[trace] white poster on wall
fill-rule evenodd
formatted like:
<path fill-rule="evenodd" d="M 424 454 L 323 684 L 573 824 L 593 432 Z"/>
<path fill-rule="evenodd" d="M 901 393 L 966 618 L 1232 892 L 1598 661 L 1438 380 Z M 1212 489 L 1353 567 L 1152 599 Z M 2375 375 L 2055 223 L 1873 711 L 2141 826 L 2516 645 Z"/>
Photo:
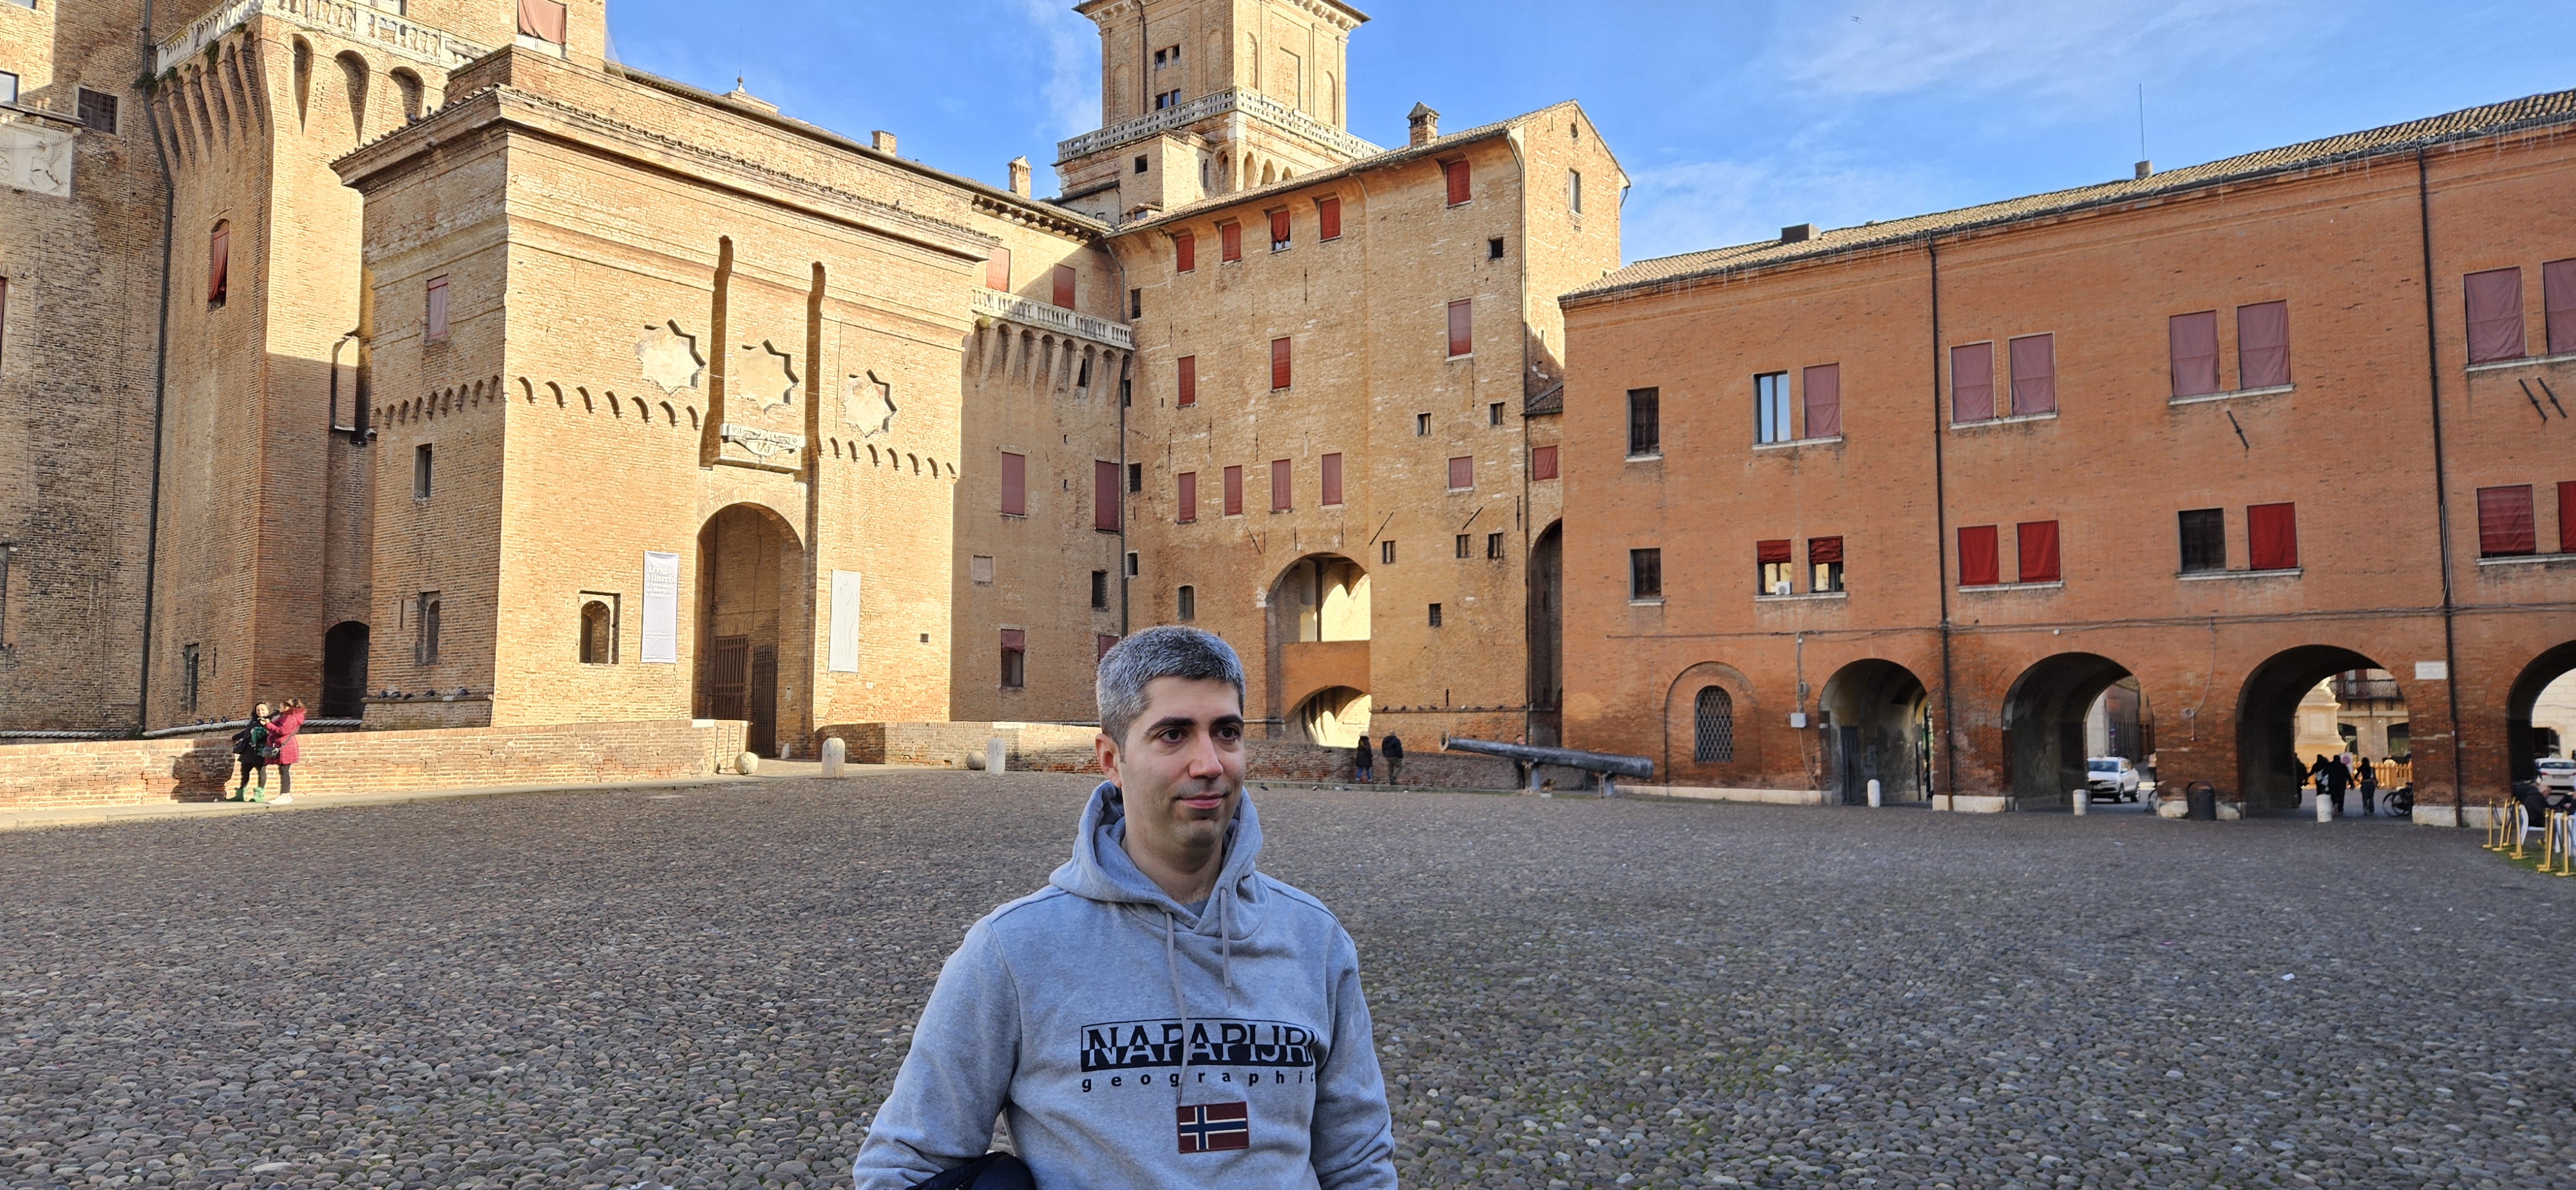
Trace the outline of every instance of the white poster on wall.
<path fill-rule="evenodd" d="M 677 663 L 677 612 L 679 577 L 679 556 L 675 553 L 647 552 L 643 555 L 642 615 L 640 661 L 644 663 Z"/>
<path fill-rule="evenodd" d="M 831 597 L 829 621 L 829 671 L 855 673 L 858 669 L 861 575 L 857 572 L 834 570 L 831 574 Z"/>

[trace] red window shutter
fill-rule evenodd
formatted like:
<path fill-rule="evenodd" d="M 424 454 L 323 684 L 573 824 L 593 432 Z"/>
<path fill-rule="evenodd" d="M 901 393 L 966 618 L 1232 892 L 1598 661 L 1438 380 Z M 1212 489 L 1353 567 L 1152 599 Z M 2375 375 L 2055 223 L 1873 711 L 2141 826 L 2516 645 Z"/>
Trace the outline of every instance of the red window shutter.
<path fill-rule="evenodd" d="M 1793 542 L 1788 539 L 1757 541 L 1757 564 L 1789 563 L 1793 557 Z"/>
<path fill-rule="evenodd" d="M 1270 468 L 1271 510 L 1275 512 L 1291 510 L 1293 506 L 1291 460 L 1273 460 Z"/>
<path fill-rule="evenodd" d="M 557 45 L 565 44 L 567 18 L 566 5 L 555 0 L 517 0 L 517 32 Z"/>
<path fill-rule="evenodd" d="M 1807 438 L 1830 438 L 1841 436 L 1839 388 L 1839 364 L 1805 367 L 1802 379 L 1805 422 L 1803 436 Z"/>
<path fill-rule="evenodd" d="M 1285 209 L 1268 213 L 1270 237 L 1274 249 L 1291 241 L 1292 233 L 1290 213 Z"/>
<path fill-rule="evenodd" d="M 1228 466 L 1223 471 L 1223 516 L 1240 516 L 1243 511 L 1243 476 L 1241 466 Z"/>
<path fill-rule="evenodd" d="M 1007 292 L 1011 289 L 1012 255 L 1008 247 L 997 247 L 988 259 L 985 282 L 987 289 Z"/>
<path fill-rule="evenodd" d="M 426 296 L 425 337 L 430 340 L 441 340 L 447 338 L 449 331 L 448 298 L 448 281 L 444 276 L 428 281 Z"/>
<path fill-rule="evenodd" d="M 1277 390 L 1291 387 L 1292 374 L 1291 365 L 1291 339 L 1279 338 L 1271 342 L 1271 355 L 1272 389 Z"/>
<path fill-rule="evenodd" d="M 1026 515 L 1026 456 L 1005 451 L 1001 456 L 1002 485 L 1001 500 L 1001 512 L 1010 515 Z"/>
<path fill-rule="evenodd" d="M 2559 529 L 2559 551 L 2563 553 L 2576 553 L 2576 482 L 2562 482 L 2557 486 Z"/>
<path fill-rule="evenodd" d="M 2529 485 L 2478 488 L 2477 495 L 2481 557 L 2529 555 L 2536 552 L 2533 488 Z"/>
<path fill-rule="evenodd" d="M 1184 407 L 1195 405 L 1197 400 L 1196 356 L 1185 356 L 1178 359 L 1178 390 L 1177 405 Z"/>
<path fill-rule="evenodd" d="M 2169 319 L 2169 348 L 2173 396 L 2179 398 L 2220 392 L 2216 311 L 2206 311 L 2174 316 Z M 2240 325 L 2244 315 L 2240 308 Z"/>
<path fill-rule="evenodd" d="M 1337 506 L 1343 504 L 1343 456 L 1339 453 L 1329 453 L 1321 457 L 1320 503 L 1325 506 Z"/>
<path fill-rule="evenodd" d="M 2276 301 L 2239 307 L 2237 311 L 2240 364 L 2239 387 L 2246 390 L 2290 385 L 2286 302 Z"/>
<path fill-rule="evenodd" d="M 1184 232 L 1173 237 L 1177 272 L 1188 272 L 1195 270 L 1195 234 Z"/>
<path fill-rule="evenodd" d="M 1120 640 L 1118 636 L 1103 634 L 1096 634 L 1096 653 L 1095 660 L 1104 659 L 1106 655 Z"/>
<path fill-rule="evenodd" d="M 1996 526 L 1962 527 L 1958 532 L 1959 580 L 1961 586 L 1992 586 L 2000 583 L 1998 530 Z"/>
<path fill-rule="evenodd" d="M 1121 469 L 1118 463 L 1110 461 L 1095 461 L 1095 527 L 1096 531 L 1115 532 L 1121 528 Z"/>
<path fill-rule="evenodd" d="M 1559 474 L 1558 447 L 1554 445 L 1535 447 L 1532 453 L 1532 477 L 1536 480 L 1557 479 Z"/>
<path fill-rule="evenodd" d="M 1448 460 L 1448 486 L 1451 491 L 1464 490 L 1473 488 L 1473 456 L 1458 456 Z"/>
<path fill-rule="evenodd" d="M 2053 352 L 2053 335 L 2044 334 L 2013 339 L 2009 345 L 2012 374 L 2011 410 L 2016 415 L 2038 414 L 2054 411 L 2056 397 Z"/>
<path fill-rule="evenodd" d="M 1469 355 L 1473 349 L 1472 341 L 1473 305 L 1472 299 L 1449 302 L 1447 309 L 1448 327 L 1448 355 L 1453 358 Z"/>
<path fill-rule="evenodd" d="M 1001 648 L 1005 651 L 1024 652 L 1026 645 L 1026 630 L 1002 629 L 1000 633 Z"/>
<path fill-rule="evenodd" d="M 1052 290 L 1053 304 L 1061 308 L 1070 309 L 1074 307 L 1076 298 L 1076 270 L 1070 266 L 1059 265 L 1053 269 Z"/>
<path fill-rule="evenodd" d="M 1221 259 L 1227 262 L 1238 261 L 1242 259 L 1241 223 L 1230 222 L 1220 225 Z"/>
<path fill-rule="evenodd" d="M 2551 354 L 2576 353 L 2576 258 L 2546 263 L 2543 268 L 2545 322 L 2548 350 Z"/>
<path fill-rule="evenodd" d="M 1952 348 L 1953 423 L 1989 420 L 1995 416 L 1993 385 L 1993 355 L 1991 342 Z"/>
<path fill-rule="evenodd" d="M 2292 502 L 2248 507 L 2249 567 L 2254 570 L 2293 570 L 2299 566 L 2295 506 Z"/>
<path fill-rule="evenodd" d="M 1181 523 L 1191 523 L 1197 519 L 1196 473 L 1179 473 L 1176 481 L 1178 510 L 1177 521 Z"/>
<path fill-rule="evenodd" d="M 1341 234 L 1341 205 L 1338 198 L 1324 198 L 1318 200 L 1319 239 L 1325 240 L 1338 239 Z"/>
<path fill-rule="evenodd" d="M 1811 564 L 1839 563 L 1844 561 L 1843 538 L 1837 537 L 1809 539 L 1809 560 Z"/>
<path fill-rule="evenodd" d="M 2522 286 L 2519 267 L 2470 274 L 2464 279 L 2468 329 L 2468 359 L 2471 364 L 2521 358 L 2525 352 L 2525 337 Z"/>
<path fill-rule="evenodd" d="M 2018 565 L 2018 581 L 2025 583 L 2057 582 L 2061 580 L 2058 522 L 2021 523 L 2017 527 Z"/>
<path fill-rule="evenodd" d="M 1446 200 L 1448 205 L 1455 206 L 1469 202 L 1472 196 L 1470 168 L 1468 162 L 1462 160 L 1443 163 L 1443 168 L 1446 187 Z"/>
<path fill-rule="evenodd" d="M 211 304 L 225 301 L 228 291 L 229 235 L 229 223 L 222 223 L 214 228 L 210 241 L 210 267 L 207 299 Z"/>

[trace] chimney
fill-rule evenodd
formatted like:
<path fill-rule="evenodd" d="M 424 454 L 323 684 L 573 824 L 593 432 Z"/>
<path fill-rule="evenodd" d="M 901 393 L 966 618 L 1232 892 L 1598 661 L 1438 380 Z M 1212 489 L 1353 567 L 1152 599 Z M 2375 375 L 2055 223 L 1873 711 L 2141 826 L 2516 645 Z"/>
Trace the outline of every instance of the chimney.
<path fill-rule="evenodd" d="M 897 138 L 892 132 L 877 129 L 871 133 L 871 146 L 874 150 L 889 155 L 897 155 Z"/>
<path fill-rule="evenodd" d="M 1410 135 L 1410 146 L 1420 146 L 1426 144 L 1438 137 L 1438 113 L 1419 101 L 1409 113 Z"/>
<path fill-rule="evenodd" d="M 2151 161 L 2142 160 L 2136 163 L 2134 177 L 2138 179 L 2146 179 L 2154 172 Z"/>
<path fill-rule="evenodd" d="M 1817 227 L 1811 223 L 1787 226 L 1782 229 L 1780 240 L 1783 244 L 1806 242 L 1814 239 L 1818 232 Z"/>
<path fill-rule="evenodd" d="M 1024 155 L 1013 159 L 1008 163 L 1009 179 L 1009 189 L 1013 194 L 1027 198 L 1031 193 L 1032 166 Z"/>

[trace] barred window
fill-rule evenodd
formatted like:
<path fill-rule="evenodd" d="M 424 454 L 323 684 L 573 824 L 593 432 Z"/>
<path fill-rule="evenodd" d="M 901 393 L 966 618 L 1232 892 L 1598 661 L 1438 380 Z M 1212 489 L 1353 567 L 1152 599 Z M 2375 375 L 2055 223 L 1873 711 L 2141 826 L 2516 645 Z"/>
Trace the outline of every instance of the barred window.
<path fill-rule="evenodd" d="M 1730 695 L 1722 687 L 1711 686 L 1700 689 L 1695 701 L 1695 761 L 1703 763 L 1727 763 L 1732 761 L 1733 739 L 1733 715 Z"/>

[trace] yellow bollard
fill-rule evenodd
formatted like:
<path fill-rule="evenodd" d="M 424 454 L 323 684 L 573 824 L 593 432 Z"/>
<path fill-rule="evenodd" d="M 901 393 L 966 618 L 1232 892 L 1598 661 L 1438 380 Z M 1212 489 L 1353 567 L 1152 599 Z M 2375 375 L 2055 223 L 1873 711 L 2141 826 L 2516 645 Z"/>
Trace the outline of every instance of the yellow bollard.
<path fill-rule="evenodd" d="M 2520 821 L 2523 812 L 2518 804 L 2511 812 L 2516 819 L 2508 828 L 2512 836 L 2512 845 L 2509 858 L 2518 861 L 2525 860 L 2523 841 L 2525 832 Z"/>
<path fill-rule="evenodd" d="M 2576 852 L 2576 816 L 2562 810 L 2556 813 L 2556 827 L 2560 834 L 2559 855 L 2559 870 L 2553 874 L 2561 876 L 2576 876 L 2576 870 L 2571 870 L 2571 852 Z"/>
<path fill-rule="evenodd" d="M 2537 870 L 2544 872 L 2549 871 L 2557 841 L 2557 826 L 2554 813 L 2543 812 L 2543 845 L 2538 857 Z"/>
<path fill-rule="evenodd" d="M 2499 843 L 2501 836 L 2496 817 L 2495 807 L 2491 803 L 2486 807 L 2489 811 L 2489 820 L 2486 832 L 2486 838 L 2481 847 L 2492 852 L 2501 850 Z"/>

